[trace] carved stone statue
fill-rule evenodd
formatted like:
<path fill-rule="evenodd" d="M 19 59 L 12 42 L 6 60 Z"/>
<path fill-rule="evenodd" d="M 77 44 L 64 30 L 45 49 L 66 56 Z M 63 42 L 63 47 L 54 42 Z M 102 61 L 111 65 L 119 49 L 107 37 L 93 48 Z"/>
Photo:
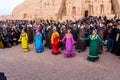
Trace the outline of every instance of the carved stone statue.
<path fill-rule="evenodd" d="M 51 19 L 51 18 L 56 20 L 59 19 L 69 19 L 70 17 L 73 18 L 78 18 L 83 17 L 86 11 L 88 11 L 88 15 L 99 16 L 112 15 L 112 4 L 114 4 L 114 7 L 118 9 L 120 9 L 115 6 L 115 2 L 119 0 L 116 0 L 113 1 L 114 3 L 111 2 L 111 0 L 33 0 L 35 1 L 31 0 L 25 0 L 22 4 L 18 5 L 13 11 L 11 15 L 13 19 L 35 19 L 40 18 L 47 19 Z M 120 1 L 119 1 L 119 5 L 120 5 Z M 118 4 L 117 6 L 119 7 Z M 117 9 L 116 12 L 118 11 Z M 24 16 L 25 15 L 27 16 Z"/>

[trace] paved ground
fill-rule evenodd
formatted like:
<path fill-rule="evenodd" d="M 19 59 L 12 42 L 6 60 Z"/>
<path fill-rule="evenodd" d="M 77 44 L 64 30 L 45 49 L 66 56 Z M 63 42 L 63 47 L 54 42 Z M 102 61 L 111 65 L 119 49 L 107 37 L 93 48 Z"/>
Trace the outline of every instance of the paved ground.
<path fill-rule="evenodd" d="M 77 53 L 76 51 L 77 56 L 73 58 L 65 58 L 64 59 L 63 54 L 57 55 L 56 56 L 51 54 L 51 52 L 49 49 L 45 49 L 45 52 L 43 53 L 38 54 L 34 52 L 34 44 L 30 45 L 31 51 L 28 53 L 23 53 L 21 47 L 21 45 L 14 47 L 2 50 L 1 48 L 0 53 L 0 71 L 5 73 L 8 79 L 9 80 L 120 80 L 120 59 L 118 59 L 118 57 L 113 55 L 109 53 L 102 53 L 104 54 L 100 55 L 100 59 L 99 61 L 94 63 L 86 61 L 87 53 L 88 55 L 88 49 L 87 51 L 82 53 Z"/>

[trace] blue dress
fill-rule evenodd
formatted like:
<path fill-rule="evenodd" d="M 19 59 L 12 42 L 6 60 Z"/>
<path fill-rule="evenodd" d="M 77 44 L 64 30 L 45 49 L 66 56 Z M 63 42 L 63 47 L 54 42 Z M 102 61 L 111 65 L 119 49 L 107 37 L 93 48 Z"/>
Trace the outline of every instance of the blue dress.
<path fill-rule="evenodd" d="M 44 51 L 44 48 L 42 40 L 42 34 L 40 33 L 36 33 L 35 38 L 34 36 L 35 47 L 36 49 L 36 53 L 40 53 Z"/>

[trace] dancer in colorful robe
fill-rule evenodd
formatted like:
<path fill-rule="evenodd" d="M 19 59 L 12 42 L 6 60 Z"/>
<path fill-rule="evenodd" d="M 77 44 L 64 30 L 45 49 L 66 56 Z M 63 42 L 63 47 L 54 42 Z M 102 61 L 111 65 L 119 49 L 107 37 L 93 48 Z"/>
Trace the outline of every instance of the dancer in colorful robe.
<path fill-rule="evenodd" d="M 0 31 L 0 48 L 4 48 L 3 42 L 2 42 L 4 37 L 3 36 L 2 31 Z"/>
<path fill-rule="evenodd" d="M 98 43 L 99 41 L 102 46 L 103 44 L 102 39 L 100 37 L 97 33 L 97 30 L 93 30 L 91 35 L 90 35 L 86 38 L 80 38 L 84 41 L 85 40 L 89 40 L 90 38 L 90 43 L 89 54 L 87 58 L 88 61 L 92 61 L 93 62 L 97 61 L 99 58 L 99 44 Z"/>
<path fill-rule="evenodd" d="M 34 38 L 35 45 L 36 51 L 36 53 L 40 53 L 44 51 L 44 48 L 42 40 L 42 34 L 41 34 L 39 29 L 37 29 L 36 32 L 36 34 Z"/>
<path fill-rule="evenodd" d="M 0 48 L 4 49 L 2 48 L 4 48 L 3 43 L 0 39 Z"/>
<path fill-rule="evenodd" d="M 53 27 L 53 31 L 51 39 L 52 49 L 52 53 L 56 55 L 61 53 L 60 49 L 59 48 L 58 44 L 60 40 L 60 38 L 59 34 L 56 30 L 56 27 Z"/>
<path fill-rule="evenodd" d="M 28 35 L 27 34 L 23 29 L 22 32 L 18 41 L 21 42 L 22 46 L 24 52 L 28 52 L 29 51 L 28 42 Z"/>
<path fill-rule="evenodd" d="M 66 50 L 64 54 L 65 57 L 74 57 L 75 55 L 75 53 L 73 51 L 73 46 L 75 43 L 75 42 L 71 33 L 71 29 L 68 29 L 68 30 L 64 37 L 64 38 L 60 41 L 64 43 L 65 41 L 65 44 Z"/>

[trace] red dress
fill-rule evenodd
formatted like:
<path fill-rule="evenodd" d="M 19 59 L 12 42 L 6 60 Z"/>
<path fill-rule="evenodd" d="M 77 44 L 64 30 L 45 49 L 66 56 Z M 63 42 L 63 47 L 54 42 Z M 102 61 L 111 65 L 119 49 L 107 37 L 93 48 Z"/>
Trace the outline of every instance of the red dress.
<path fill-rule="evenodd" d="M 51 41 L 52 45 L 52 53 L 57 55 L 58 54 L 62 53 L 61 52 L 59 48 L 58 44 L 60 40 L 60 37 L 58 32 L 53 32 L 51 40 L 52 42 Z"/>

